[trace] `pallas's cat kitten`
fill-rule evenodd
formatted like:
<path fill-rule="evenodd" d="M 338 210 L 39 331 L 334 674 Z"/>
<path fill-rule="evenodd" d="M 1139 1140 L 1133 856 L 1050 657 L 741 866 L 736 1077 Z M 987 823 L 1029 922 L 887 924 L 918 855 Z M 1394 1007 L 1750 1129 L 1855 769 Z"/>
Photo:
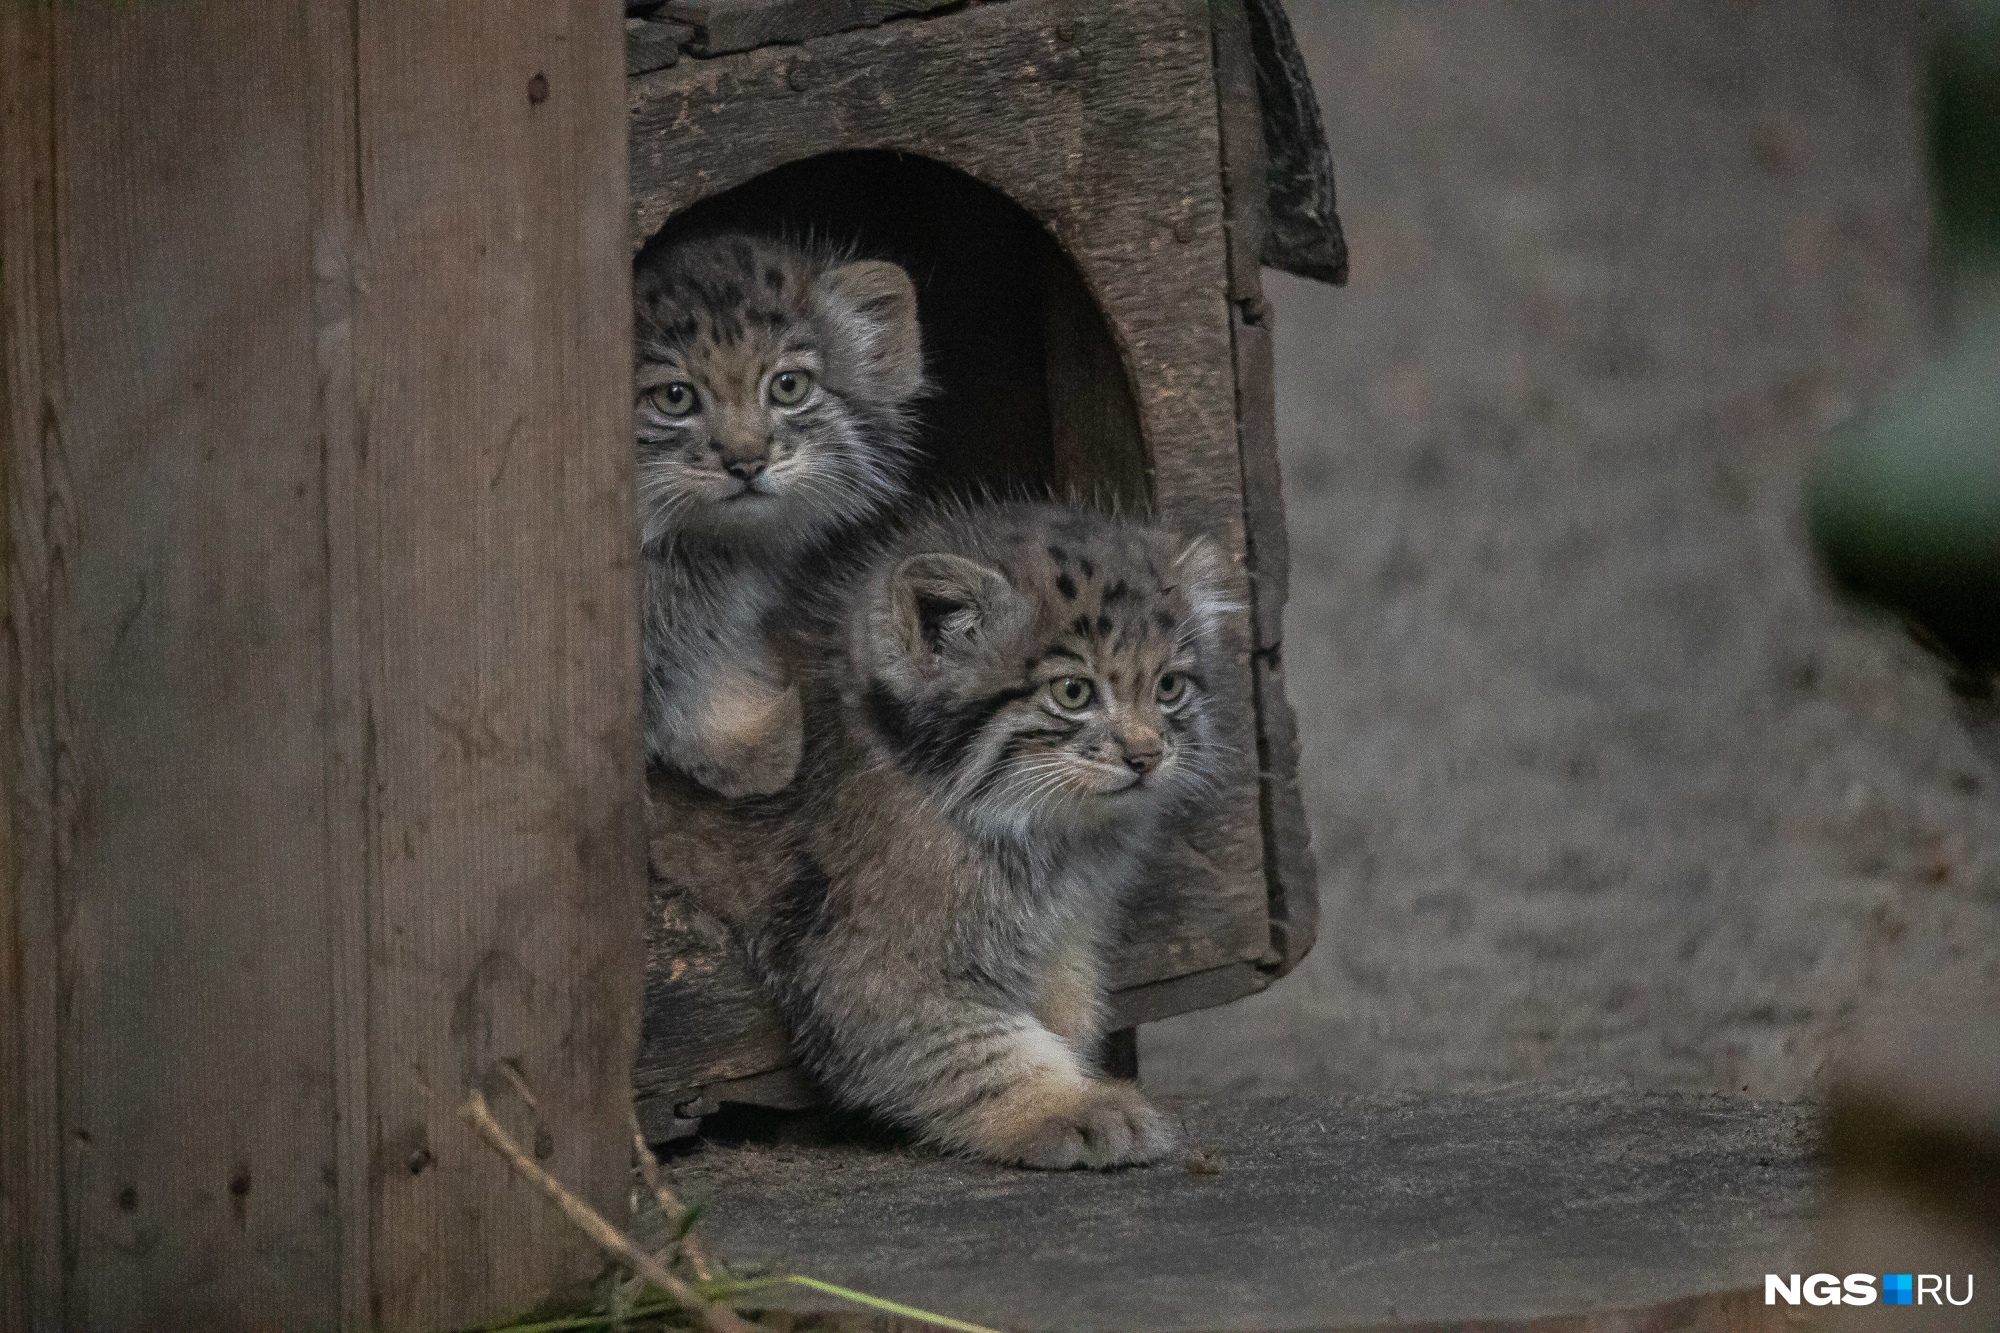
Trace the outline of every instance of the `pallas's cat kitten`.
<path fill-rule="evenodd" d="M 908 405 L 924 385 L 915 289 L 904 270 L 887 262 L 847 260 L 775 241 L 728 233 L 650 250 L 635 265 L 635 426 L 643 565 L 643 724 L 648 762 L 678 771 L 730 798 L 777 791 L 793 778 L 801 750 L 799 695 L 770 657 L 761 624 L 798 559 L 898 498 L 911 449 Z"/>
<path fill-rule="evenodd" d="M 1218 701 L 1230 568 L 1218 547 L 1065 506 L 1012 503 L 935 511 L 886 546 L 845 593 L 846 607 L 807 680 L 808 749 L 800 782 L 787 799 L 794 870 L 752 935 L 752 952 L 787 1013 L 802 1059 L 838 1103 L 866 1109 L 950 1150 L 1036 1167 L 1111 1166 L 1154 1160 L 1172 1146 L 1171 1126 L 1131 1085 L 1106 1078 L 1094 1067 L 1105 1021 L 1103 958 L 1121 894 L 1135 883 L 1165 819 L 1197 802 L 1219 774 Z"/>

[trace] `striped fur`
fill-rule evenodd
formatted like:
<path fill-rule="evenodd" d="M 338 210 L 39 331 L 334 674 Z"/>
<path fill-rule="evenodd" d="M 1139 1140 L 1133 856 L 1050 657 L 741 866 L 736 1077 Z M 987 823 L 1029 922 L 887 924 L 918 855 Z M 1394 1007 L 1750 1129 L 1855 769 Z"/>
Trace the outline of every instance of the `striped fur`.
<path fill-rule="evenodd" d="M 905 272 L 890 263 L 858 261 L 742 235 L 722 235 L 646 252 L 635 267 L 635 429 L 644 575 L 642 630 L 645 740 L 649 763 L 679 771 L 727 797 L 767 794 L 791 781 L 802 745 L 798 692 L 769 654 L 762 625 L 795 566 L 827 542 L 869 520 L 901 495 L 911 448 L 910 404 L 924 386 L 915 292 Z"/>
<path fill-rule="evenodd" d="M 1164 819 L 1200 800 L 1219 774 L 1223 720 L 1208 687 L 1221 670 L 1228 564 L 1215 547 L 1069 507 L 1017 503 L 940 511 L 885 546 L 843 594 L 846 610 L 815 649 L 822 667 L 805 675 L 808 755 L 787 809 L 796 866 L 752 935 L 754 956 L 787 1010 L 803 1060 L 841 1104 L 868 1109 L 950 1150 L 1038 1167 L 1109 1166 L 1153 1161 L 1172 1145 L 1170 1124 L 1129 1085 L 1103 1078 L 1094 1065 L 1104 1029 L 1102 957 L 1121 895 L 1137 881 Z"/>

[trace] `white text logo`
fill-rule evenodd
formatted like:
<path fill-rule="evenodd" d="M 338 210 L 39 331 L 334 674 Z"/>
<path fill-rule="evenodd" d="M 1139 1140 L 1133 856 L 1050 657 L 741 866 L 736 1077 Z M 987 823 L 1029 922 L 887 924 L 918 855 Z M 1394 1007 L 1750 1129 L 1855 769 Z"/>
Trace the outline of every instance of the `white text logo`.
<path fill-rule="evenodd" d="M 1883 1274 L 1879 1279 L 1873 1274 L 1850 1274 L 1843 1277 L 1824 1272 L 1807 1276 L 1767 1274 L 1765 1278 L 1765 1304 L 1774 1305 L 1781 1301 L 1792 1306 L 1871 1305 L 1878 1301 L 1887 1306 L 1931 1304 L 1961 1306 L 1969 1304 L 1973 1297 L 1973 1274 L 1964 1275 L 1964 1297 L 1957 1295 L 1955 1274 Z"/>

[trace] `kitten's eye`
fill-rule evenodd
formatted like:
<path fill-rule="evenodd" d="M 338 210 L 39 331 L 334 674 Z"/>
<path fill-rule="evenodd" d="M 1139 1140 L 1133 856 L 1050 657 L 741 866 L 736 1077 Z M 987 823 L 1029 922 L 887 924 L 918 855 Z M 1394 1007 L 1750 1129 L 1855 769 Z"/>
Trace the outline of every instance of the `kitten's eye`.
<path fill-rule="evenodd" d="M 1069 711 L 1079 711 L 1089 706 L 1095 695 L 1095 688 L 1091 679 L 1071 676 L 1059 679 L 1049 685 L 1049 696 L 1058 708 Z"/>
<path fill-rule="evenodd" d="M 1156 698 L 1161 707 L 1171 712 L 1185 702 L 1188 694 L 1188 681 L 1185 675 L 1175 672 L 1162 673 L 1156 687 Z"/>
<path fill-rule="evenodd" d="M 670 417 L 684 417 L 694 412 L 699 406 L 699 397 L 694 387 L 684 382 L 673 382 L 649 391 L 649 397 L 654 407 L 664 415 Z"/>
<path fill-rule="evenodd" d="M 773 377 L 769 387 L 769 395 L 773 403 L 782 406 L 796 405 L 805 399 L 813 384 L 813 378 L 810 373 L 803 371 L 784 371 Z"/>

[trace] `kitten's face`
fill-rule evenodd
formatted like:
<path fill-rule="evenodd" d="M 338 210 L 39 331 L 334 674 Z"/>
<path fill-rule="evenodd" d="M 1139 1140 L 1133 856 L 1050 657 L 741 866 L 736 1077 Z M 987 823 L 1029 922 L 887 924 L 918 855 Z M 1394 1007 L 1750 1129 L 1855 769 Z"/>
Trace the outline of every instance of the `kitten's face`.
<path fill-rule="evenodd" d="M 1206 540 L 1187 545 L 1154 531 L 1048 506 L 1007 506 L 972 557 L 935 553 L 906 558 L 890 578 L 867 631 L 875 651 L 866 701 L 878 731 L 905 764 L 990 831 L 1019 836 L 1050 830 L 1101 826 L 1165 808 L 1214 781 L 1221 769 L 1214 700 L 1226 571 L 1220 552 Z"/>
<path fill-rule="evenodd" d="M 635 276 L 635 411 L 642 535 L 648 545 L 673 536 L 699 537 L 747 547 L 793 545 L 858 520 L 898 494 L 908 454 L 906 405 L 922 386 L 914 290 L 901 268 L 875 261 L 832 266 L 802 251 L 741 236 L 686 244 L 642 262 Z"/>

